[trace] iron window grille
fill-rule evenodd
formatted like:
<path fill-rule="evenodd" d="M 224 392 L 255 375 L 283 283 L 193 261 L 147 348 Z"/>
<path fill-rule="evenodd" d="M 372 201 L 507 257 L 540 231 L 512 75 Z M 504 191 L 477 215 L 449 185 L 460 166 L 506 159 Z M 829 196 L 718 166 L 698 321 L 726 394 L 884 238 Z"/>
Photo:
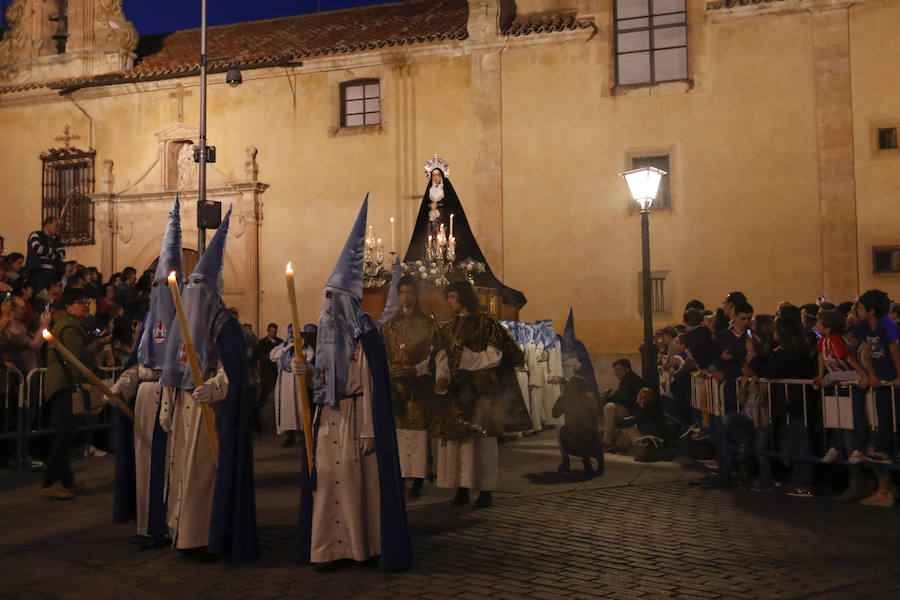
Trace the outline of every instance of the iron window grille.
<path fill-rule="evenodd" d="M 656 197 L 651 204 L 650 210 L 662 210 L 671 208 L 670 185 L 671 172 L 670 171 L 670 159 L 669 155 L 658 155 L 656 156 L 643 156 L 631 158 L 631 169 L 635 169 L 645 167 L 653 167 L 667 172 L 661 178 Z M 635 202 L 628 196 L 632 211 L 638 211 L 641 207 Z"/>
<path fill-rule="evenodd" d="M 615 0 L 614 6 L 616 62 L 616 81 L 618 85 L 636 84 L 687 79 L 687 49 L 685 0 Z"/>
<path fill-rule="evenodd" d="M 381 123 L 380 81 L 376 79 L 360 79 L 342 83 L 340 87 L 341 103 L 341 127 L 354 127 L 368 125 L 377 125 Z"/>
<path fill-rule="evenodd" d="M 94 222 L 93 205 L 90 197 L 94 191 L 94 163 L 96 151 L 90 150 L 86 151 L 72 148 L 59 148 L 46 151 L 40 155 L 43 164 L 42 173 L 42 219 L 49 217 L 57 217 L 60 222 L 60 235 L 64 244 L 70 246 L 94 244 Z"/>
<path fill-rule="evenodd" d="M 668 275 L 668 271 L 657 272 L 653 271 L 650 278 L 651 286 L 651 304 L 653 313 L 668 313 L 668 308 L 666 301 L 666 280 Z M 642 273 L 638 271 L 638 306 L 640 315 L 643 316 L 644 312 L 643 301 L 643 282 Z"/>

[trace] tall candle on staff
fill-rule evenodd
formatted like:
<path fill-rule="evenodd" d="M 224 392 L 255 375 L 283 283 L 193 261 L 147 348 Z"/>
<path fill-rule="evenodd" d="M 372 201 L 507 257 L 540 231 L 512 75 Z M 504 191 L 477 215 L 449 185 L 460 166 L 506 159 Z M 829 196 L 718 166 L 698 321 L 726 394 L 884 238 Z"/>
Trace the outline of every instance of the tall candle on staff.
<path fill-rule="evenodd" d="M 393 253 L 396 251 L 395 240 L 395 221 L 394 216 L 390 217 L 391 231 L 391 243 L 390 252 Z"/>
<path fill-rule="evenodd" d="M 295 373 L 295 382 L 299 398 L 304 434 L 309 472 L 312 473 L 313 463 L 313 450 L 312 427 L 308 399 L 308 392 L 305 377 L 305 372 L 301 373 Z M 299 316 L 294 281 L 294 272 L 290 261 L 285 270 L 288 297 L 292 313 L 292 335 L 294 344 L 295 356 L 303 364 L 304 358 L 302 350 L 303 346 L 300 334 Z"/>
<path fill-rule="evenodd" d="M 453 239 L 453 230 L 454 214 L 452 213 L 450 214 L 449 231 L 449 237 Z"/>

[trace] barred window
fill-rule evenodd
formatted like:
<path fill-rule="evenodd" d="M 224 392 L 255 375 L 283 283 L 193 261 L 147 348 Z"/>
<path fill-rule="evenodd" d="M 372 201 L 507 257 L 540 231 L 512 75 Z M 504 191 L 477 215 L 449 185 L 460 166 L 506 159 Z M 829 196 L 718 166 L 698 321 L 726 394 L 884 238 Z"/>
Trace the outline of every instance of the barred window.
<path fill-rule="evenodd" d="M 351 127 L 367 125 L 376 125 L 381 123 L 380 83 L 378 79 L 361 79 L 342 83 L 340 87 L 341 97 L 341 127 Z"/>
<path fill-rule="evenodd" d="M 669 155 L 658 155 L 656 156 L 639 156 L 631 158 L 631 169 L 636 169 L 644 167 L 654 167 L 666 172 L 661 178 L 656 197 L 651 204 L 650 210 L 659 210 L 671 208 L 670 185 L 671 175 Z M 630 199 L 632 211 L 638 211 L 640 208 L 636 202 Z"/>
<path fill-rule="evenodd" d="M 687 48 L 685 0 L 615 0 L 615 13 L 616 81 L 620 85 L 687 79 Z"/>
<path fill-rule="evenodd" d="M 93 207 L 90 196 L 94 191 L 94 162 L 96 151 L 86 151 L 68 147 L 46 151 L 40 155 L 43 164 L 42 185 L 42 219 L 49 217 L 57 217 L 61 223 L 60 236 L 66 246 L 94 244 L 93 226 L 94 222 Z"/>
<path fill-rule="evenodd" d="M 668 313 L 668 308 L 666 294 L 666 281 L 669 271 L 652 271 L 650 276 L 651 290 L 651 304 L 653 313 Z M 643 316 L 643 274 L 639 270 L 638 275 L 638 303 L 639 313 Z"/>

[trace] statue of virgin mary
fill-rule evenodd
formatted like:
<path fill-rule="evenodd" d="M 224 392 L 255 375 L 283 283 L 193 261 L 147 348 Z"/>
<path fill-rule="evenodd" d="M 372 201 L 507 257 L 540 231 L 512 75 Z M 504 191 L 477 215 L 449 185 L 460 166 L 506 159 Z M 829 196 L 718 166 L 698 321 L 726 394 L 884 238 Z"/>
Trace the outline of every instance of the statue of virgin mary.
<path fill-rule="evenodd" d="M 463 208 L 449 178 L 449 164 L 437 155 L 424 164 L 428 182 L 415 224 L 412 237 L 404 258 L 404 262 L 412 262 L 425 259 L 425 252 L 428 236 L 436 240 L 442 224 L 448 232 L 450 215 L 453 215 L 453 234 L 456 239 L 455 260 L 456 264 L 467 259 L 484 264 L 484 273 L 473 273 L 474 285 L 496 289 L 504 303 L 521 308 L 527 301 L 523 293 L 505 285 L 496 278 L 487 262 L 471 230 Z"/>

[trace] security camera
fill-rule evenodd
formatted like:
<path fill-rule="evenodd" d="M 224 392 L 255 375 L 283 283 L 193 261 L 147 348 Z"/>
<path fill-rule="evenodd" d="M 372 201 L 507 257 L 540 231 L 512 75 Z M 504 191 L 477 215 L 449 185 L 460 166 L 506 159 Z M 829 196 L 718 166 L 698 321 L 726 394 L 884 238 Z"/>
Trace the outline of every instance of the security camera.
<path fill-rule="evenodd" d="M 233 87 L 237 87 L 238 85 L 242 84 L 242 77 L 241 72 L 237 69 L 232 68 L 227 71 L 226 78 L 226 83 Z"/>

